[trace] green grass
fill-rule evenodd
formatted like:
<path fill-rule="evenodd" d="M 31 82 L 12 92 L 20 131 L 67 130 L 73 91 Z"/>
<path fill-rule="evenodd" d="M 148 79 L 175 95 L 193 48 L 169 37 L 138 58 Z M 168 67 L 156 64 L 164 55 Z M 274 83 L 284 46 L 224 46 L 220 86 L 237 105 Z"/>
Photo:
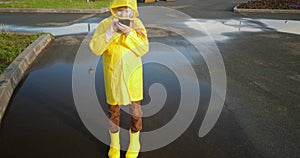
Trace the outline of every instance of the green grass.
<path fill-rule="evenodd" d="M 35 40 L 41 35 L 39 34 L 18 34 L 10 33 L 0 32 L 0 74 L 4 73 L 3 72 L 14 59 L 27 47 Z"/>
<path fill-rule="evenodd" d="M 57 8 L 82 9 L 97 9 L 109 6 L 109 2 L 112 0 L 93 0 L 94 2 L 91 0 L 90 1 L 89 3 L 84 0 L 0 0 L 0 8 Z"/>

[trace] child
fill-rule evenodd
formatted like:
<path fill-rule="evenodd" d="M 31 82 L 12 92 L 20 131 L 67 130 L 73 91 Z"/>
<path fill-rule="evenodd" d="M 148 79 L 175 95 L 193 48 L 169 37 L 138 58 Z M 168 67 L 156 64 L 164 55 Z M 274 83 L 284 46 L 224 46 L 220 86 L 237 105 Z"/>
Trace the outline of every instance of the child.
<path fill-rule="evenodd" d="M 148 52 L 149 47 L 146 30 L 140 19 L 137 18 L 139 14 L 137 8 L 137 0 L 114 0 L 111 4 L 110 9 L 112 16 L 101 21 L 90 43 L 90 47 L 93 53 L 97 55 L 103 55 L 103 59 L 104 79 L 106 95 L 106 101 L 109 105 L 108 110 L 108 114 L 110 125 L 110 129 L 109 131 L 111 140 L 110 149 L 107 155 L 111 158 L 120 158 L 119 123 L 120 125 L 120 105 L 126 105 L 130 104 L 130 112 L 131 116 L 130 129 L 130 143 L 126 154 L 126 158 L 135 158 L 138 156 L 140 148 L 139 135 L 142 128 L 142 120 L 141 101 L 143 98 L 143 89 L 142 66 L 141 56 L 142 56 Z"/>

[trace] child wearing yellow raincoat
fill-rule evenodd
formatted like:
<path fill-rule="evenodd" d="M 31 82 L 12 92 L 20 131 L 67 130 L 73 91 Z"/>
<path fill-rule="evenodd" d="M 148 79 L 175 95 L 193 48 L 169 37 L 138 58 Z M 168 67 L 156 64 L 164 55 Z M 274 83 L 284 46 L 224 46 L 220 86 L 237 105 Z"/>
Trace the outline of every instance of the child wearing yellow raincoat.
<path fill-rule="evenodd" d="M 111 158 L 120 158 L 119 123 L 120 125 L 120 105 L 130 105 L 131 120 L 130 124 L 130 143 L 126 154 L 126 158 L 135 158 L 138 156 L 140 148 L 139 135 L 142 128 L 142 120 L 141 101 L 143 98 L 143 89 L 142 66 L 141 57 L 148 52 L 149 47 L 147 35 L 145 28 L 142 22 L 137 18 L 139 15 L 137 8 L 137 0 L 113 0 L 110 6 L 111 16 L 101 21 L 90 43 L 90 47 L 93 53 L 97 55 L 103 55 L 103 59 L 104 79 L 106 95 L 106 101 L 109 105 L 108 110 L 108 114 L 110 125 L 110 129 L 109 131 L 111 140 L 110 149 L 107 155 Z M 126 20 L 130 22 L 125 24 Z"/>

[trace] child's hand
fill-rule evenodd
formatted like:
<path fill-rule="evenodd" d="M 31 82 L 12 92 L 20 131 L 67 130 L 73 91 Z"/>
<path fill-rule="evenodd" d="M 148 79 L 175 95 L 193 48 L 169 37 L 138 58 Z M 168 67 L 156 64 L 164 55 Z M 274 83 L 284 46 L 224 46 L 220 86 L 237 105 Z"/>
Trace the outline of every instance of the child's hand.
<path fill-rule="evenodd" d="M 117 25 L 118 29 L 122 31 L 124 33 L 128 35 L 130 33 L 131 29 L 132 28 L 128 26 L 121 23 L 117 23 Z"/>
<path fill-rule="evenodd" d="M 112 21 L 110 28 L 106 31 L 106 42 L 109 42 L 111 39 L 113 35 L 113 33 L 118 31 L 118 27 L 117 24 L 119 23 L 119 19 L 118 18 L 114 18 Z"/>
<path fill-rule="evenodd" d="M 119 19 L 118 18 L 114 18 L 111 25 L 112 31 L 112 32 L 116 32 L 118 30 L 118 26 L 116 25 L 119 23 Z"/>

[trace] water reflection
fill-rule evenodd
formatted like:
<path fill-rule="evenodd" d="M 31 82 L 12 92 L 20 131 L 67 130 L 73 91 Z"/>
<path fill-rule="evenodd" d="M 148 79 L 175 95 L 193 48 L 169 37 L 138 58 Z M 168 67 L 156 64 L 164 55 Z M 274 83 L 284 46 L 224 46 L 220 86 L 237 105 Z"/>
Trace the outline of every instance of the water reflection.
<path fill-rule="evenodd" d="M 199 30 L 195 24 L 196 23 L 201 24 L 212 36 L 215 40 L 220 41 L 226 40 L 230 37 L 223 35 L 227 33 L 246 32 L 256 32 L 271 31 L 275 31 L 294 34 L 300 35 L 300 21 L 290 20 L 284 20 L 262 19 L 238 18 L 240 19 L 218 19 L 214 20 L 200 19 L 188 19 L 177 21 L 186 25 L 186 27 L 193 28 Z M 38 26 L 16 25 L 9 24 L 7 25 L 1 25 L 1 32 L 6 30 L 12 32 L 25 32 L 29 33 L 36 32 L 47 32 L 52 34 L 55 36 L 60 36 L 78 34 L 85 34 L 97 28 L 98 24 L 100 18 L 92 17 L 70 25 L 64 26 Z"/>
<path fill-rule="evenodd" d="M 61 36 L 79 34 L 84 34 L 88 33 L 89 29 L 92 30 L 94 30 L 97 26 L 97 24 L 95 23 L 90 23 L 92 24 L 86 23 L 77 23 L 67 26 L 29 26 L 11 25 L 6 25 L 6 28 L 1 28 L 1 30 L 7 30 L 10 32 L 21 32 L 30 33 L 43 32 L 50 33 L 54 36 Z"/>
<path fill-rule="evenodd" d="M 202 24 L 202 25 L 210 34 L 216 41 L 223 41 L 228 39 L 231 38 L 225 35 L 225 34 L 229 33 L 246 32 L 256 32 L 275 31 L 294 34 L 300 35 L 300 21 L 290 20 L 282 20 L 260 19 L 256 19 L 243 18 L 239 19 L 230 19 L 208 20 L 204 20 L 200 19 L 196 20 L 191 20 L 186 22 L 186 25 L 192 28 L 199 30 L 203 29 L 201 28 L 197 28 L 194 22 L 198 22 Z"/>

